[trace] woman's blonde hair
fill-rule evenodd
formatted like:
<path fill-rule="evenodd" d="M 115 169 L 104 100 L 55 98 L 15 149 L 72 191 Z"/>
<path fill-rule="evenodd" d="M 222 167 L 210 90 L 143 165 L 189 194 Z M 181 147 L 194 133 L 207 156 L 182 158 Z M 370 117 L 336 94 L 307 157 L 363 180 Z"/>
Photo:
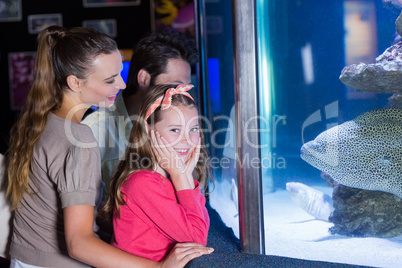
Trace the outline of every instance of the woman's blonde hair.
<path fill-rule="evenodd" d="M 167 84 L 163 85 L 156 85 L 149 89 L 143 100 L 139 115 L 132 128 L 129 139 L 129 143 L 124 155 L 124 159 L 120 161 L 112 178 L 110 184 L 110 193 L 106 204 L 99 214 L 107 220 L 112 220 L 115 208 L 118 216 L 120 215 L 120 206 L 125 204 L 121 188 L 124 183 L 131 173 L 141 170 L 154 170 L 156 166 L 156 160 L 153 153 L 150 139 L 146 130 L 145 121 L 150 127 L 162 120 L 162 112 L 159 106 L 146 120 L 146 114 L 150 107 L 157 99 L 165 94 L 166 90 L 177 87 L 177 85 Z M 209 159 L 205 147 L 204 134 L 200 130 L 201 142 L 200 157 L 195 169 L 196 171 L 196 178 L 202 188 L 207 187 L 207 181 L 210 176 L 209 169 Z M 194 100 L 182 94 L 176 94 L 172 96 L 171 106 L 176 106 L 180 105 L 197 107 Z M 141 161 L 131 161 L 130 156 L 135 156 Z"/>
<path fill-rule="evenodd" d="M 73 75 L 81 79 L 85 79 L 91 70 L 93 60 L 100 54 L 110 54 L 118 49 L 116 42 L 108 36 L 96 30 L 78 27 L 69 30 L 58 26 L 51 26 L 41 32 L 37 38 L 38 46 L 34 69 L 34 80 L 27 97 L 25 105 L 21 111 L 18 119 L 11 129 L 9 149 L 7 153 L 9 163 L 8 170 L 8 182 L 6 194 L 10 202 L 11 211 L 16 209 L 25 192 L 28 191 L 29 173 L 31 169 L 34 148 L 46 125 L 49 113 L 59 108 L 63 100 L 63 91 L 68 88 L 67 77 Z"/>

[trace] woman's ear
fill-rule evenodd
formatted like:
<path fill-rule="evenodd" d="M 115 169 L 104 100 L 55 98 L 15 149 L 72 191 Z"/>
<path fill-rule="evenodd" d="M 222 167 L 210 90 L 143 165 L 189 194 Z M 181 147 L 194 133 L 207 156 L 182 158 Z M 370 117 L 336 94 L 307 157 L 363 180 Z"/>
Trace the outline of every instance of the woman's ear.
<path fill-rule="evenodd" d="M 138 73 L 137 78 L 140 89 L 147 89 L 149 86 L 151 81 L 151 77 L 149 73 L 144 69 L 141 69 Z"/>
<path fill-rule="evenodd" d="M 81 79 L 80 79 L 73 75 L 69 75 L 67 78 L 67 83 L 70 89 L 75 92 L 81 92 L 81 87 L 83 83 L 82 83 Z"/>

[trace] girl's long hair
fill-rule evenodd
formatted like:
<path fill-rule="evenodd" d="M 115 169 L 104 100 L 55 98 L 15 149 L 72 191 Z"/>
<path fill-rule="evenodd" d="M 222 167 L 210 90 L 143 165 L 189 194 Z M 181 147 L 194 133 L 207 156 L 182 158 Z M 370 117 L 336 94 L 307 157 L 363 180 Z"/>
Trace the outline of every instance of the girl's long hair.
<path fill-rule="evenodd" d="M 156 160 L 153 153 L 150 139 L 146 131 L 145 120 L 147 111 L 157 98 L 164 95 L 167 89 L 178 87 L 174 85 L 156 85 L 148 90 L 141 105 L 139 116 L 133 125 L 129 138 L 129 142 L 124 155 L 124 159 L 120 161 L 112 178 L 110 184 L 110 193 L 106 204 L 100 212 L 100 216 L 110 221 L 112 220 L 115 208 L 118 216 L 120 215 L 120 206 L 126 204 L 121 189 L 122 186 L 131 173 L 141 170 L 154 170 L 156 166 Z M 210 176 L 209 169 L 209 159 L 205 147 L 204 134 L 200 129 L 201 143 L 200 156 L 195 169 L 196 171 L 195 178 L 200 184 L 201 188 L 207 187 L 207 181 Z M 172 106 L 184 105 L 197 107 L 193 99 L 181 94 L 172 95 Z M 146 121 L 150 127 L 162 120 L 160 107 L 158 107 Z"/>
<path fill-rule="evenodd" d="M 34 69 L 34 80 L 27 97 L 26 102 L 11 130 L 9 148 L 7 155 L 9 163 L 8 170 L 8 182 L 6 194 L 9 200 L 11 210 L 16 209 L 25 192 L 28 191 L 29 172 L 31 171 L 34 148 L 46 125 L 49 113 L 60 108 L 63 100 L 63 91 L 68 88 L 67 79 L 68 75 L 74 75 L 81 79 L 85 79 L 90 71 L 93 60 L 100 54 L 110 54 L 118 49 L 115 41 L 106 35 L 95 30 L 78 27 L 68 30 L 58 26 L 51 26 L 41 32 L 37 38 L 38 46 Z"/>

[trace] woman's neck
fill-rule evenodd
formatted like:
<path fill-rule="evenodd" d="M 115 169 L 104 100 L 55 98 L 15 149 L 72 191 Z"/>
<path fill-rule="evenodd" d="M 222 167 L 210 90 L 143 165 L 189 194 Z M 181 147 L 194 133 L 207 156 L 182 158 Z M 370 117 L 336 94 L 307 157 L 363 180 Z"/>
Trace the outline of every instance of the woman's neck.
<path fill-rule="evenodd" d="M 63 95 L 63 100 L 60 108 L 55 111 L 54 110 L 54 114 L 58 116 L 66 119 L 71 121 L 75 123 L 80 123 L 85 113 L 91 105 L 80 103 L 79 103 L 71 96 L 67 94 Z"/>

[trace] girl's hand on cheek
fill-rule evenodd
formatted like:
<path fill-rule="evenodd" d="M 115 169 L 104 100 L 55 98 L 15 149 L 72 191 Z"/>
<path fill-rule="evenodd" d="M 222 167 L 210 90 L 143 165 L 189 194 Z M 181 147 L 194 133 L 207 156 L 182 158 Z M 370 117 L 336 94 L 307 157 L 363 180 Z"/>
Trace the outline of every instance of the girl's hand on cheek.
<path fill-rule="evenodd" d="M 151 130 L 151 140 L 153 145 L 152 148 L 158 164 L 161 168 L 168 172 L 171 177 L 181 174 L 185 173 L 186 168 L 181 158 L 177 153 L 168 143 L 164 138 L 160 136 L 159 132 L 155 132 L 154 130 Z"/>
<path fill-rule="evenodd" d="M 192 174 L 198 162 L 200 154 L 200 149 L 201 145 L 199 140 L 199 143 L 194 147 L 193 147 L 189 158 L 186 163 L 186 174 L 192 178 Z"/>

